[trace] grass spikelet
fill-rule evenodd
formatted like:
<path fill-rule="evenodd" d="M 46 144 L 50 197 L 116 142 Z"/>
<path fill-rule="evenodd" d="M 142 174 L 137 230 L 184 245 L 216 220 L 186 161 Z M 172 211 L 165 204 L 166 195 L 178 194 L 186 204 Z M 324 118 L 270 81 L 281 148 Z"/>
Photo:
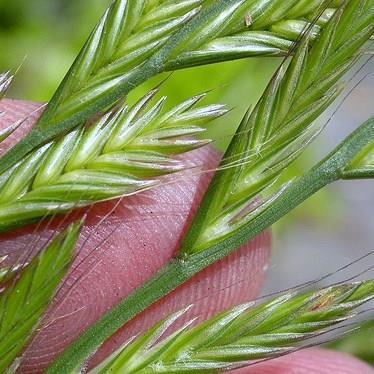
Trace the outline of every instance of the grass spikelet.
<path fill-rule="evenodd" d="M 197 252 L 231 234 L 244 225 L 269 206 L 268 202 L 264 196 L 259 200 L 259 196 L 274 185 L 282 172 L 305 148 L 322 129 L 315 121 L 334 101 L 341 91 L 339 80 L 355 63 L 361 47 L 373 34 L 373 15 L 370 11 L 370 1 L 354 0 L 339 8 L 316 41 L 310 46 L 313 29 L 308 30 L 297 48 L 288 66 L 284 64 L 279 68 L 254 110 L 244 118 L 220 165 L 223 170 L 218 172 L 206 198 L 206 205 L 201 211 L 204 216 L 198 217 L 195 224 L 183 247 L 189 252 Z M 350 33 L 344 32 L 349 27 Z M 257 203 L 262 200 L 262 204 Z"/>
<path fill-rule="evenodd" d="M 340 179 L 340 173 L 374 137 L 372 121 L 365 122 L 327 156 L 304 174 L 290 183 L 288 187 L 259 206 L 253 211 L 252 206 L 269 187 L 276 182 L 276 177 L 305 147 L 318 133 L 320 127 L 312 124 L 338 95 L 339 89 L 337 82 L 354 63 L 360 53 L 360 49 L 373 33 L 373 14 L 370 0 L 352 0 L 341 5 L 312 44 L 314 30 L 311 26 L 298 43 L 289 65 L 285 64 L 279 69 L 255 109 L 245 116 L 205 197 L 175 257 L 156 274 L 121 301 L 78 337 L 56 360 L 46 371 L 50 374 L 79 370 L 94 351 L 127 322 L 211 264 L 225 257 L 267 228 L 323 187 Z M 206 14 L 202 10 L 182 32 L 182 39 L 175 39 L 176 45 L 195 43 L 200 37 L 186 32 L 195 26 L 203 39 L 210 30 L 204 30 L 203 23 L 216 20 L 223 9 L 231 9 L 236 3 L 217 0 Z M 296 5 L 296 1 L 282 3 L 275 1 L 279 6 L 272 20 L 278 20 L 278 15 Z M 200 356 L 209 362 L 215 353 L 209 352 L 212 356 Z M 260 354 L 272 353 L 272 347 L 264 347 L 268 350 Z M 221 26 L 220 30 L 225 30 L 229 20 Z M 243 21 L 250 23 L 254 20 L 249 17 Z M 230 20 L 235 18 L 234 8 Z M 268 15 L 261 22 L 267 23 Z M 168 367 L 168 373 L 176 368 Z M 189 372 L 190 367 L 180 371 Z"/>
<path fill-rule="evenodd" d="M 10 125 L 5 128 L 0 130 L 0 144 L 6 139 L 20 126 L 22 122 L 20 121 L 21 122 L 16 122 Z M 1 117 L 1 112 L 0 115 Z"/>
<path fill-rule="evenodd" d="M 192 321 L 188 322 L 175 332 L 166 337 L 162 337 L 166 332 L 185 311 L 179 312 L 158 323 L 144 335 L 128 343 L 97 368 L 89 373 L 94 374 L 102 374 L 116 372 L 135 373 L 212 373 L 229 370 L 255 360 L 273 358 L 293 351 L 307 340 L 328 332 L 336 325 L 353 318 L 355 309 L 374 298 L 374 280 L 338 285 L 302 294 L 287 293 L 277 298 L 255 306 L 251 303 L 238 306 L 192 328 L 189 327 Z"/>
<path fill-rule="evenodd" d="M 68 269 L 73 258 L 74 248 L 79 234 L 81 223 L 74 223 L 64 232 L 54 238 L 48 246 L 44 249 L 28 264 L 24 268 L 18 278 L 9 280 L 9 272 L 3 274 L 3 281 L 8 280 L 10 284 L 6 287 L 4 292 L 0 294 L 0 371 L 3 373 L 20 354 L 28 341 L 37 327 L 39 322 L 51 300 L 54 295 L 59 284 Z"/>
<path fill-rule="evenodd" d="M 57 141 L 48 144 L 28 156 L 25 160 L 9 171 L 0 181 L 0 231 L 5 231 L 51 214 L 65 212 L 69 210 L 112 198 L 134 194 L 158 183 L 157 177 L 182 170 L 184 166 L 172 156 L 184 153 L 208 144 L 210 140 L 201 140 L 191 137 L 205 131 L 204 125 L 227 112 L 224 106 L 217 104 L 195 107 L 204 98 L 205 94 L 193 97 L 168 111 L 163 110 L 166 96 L 152 103 L 157 90 L 153 90 L 131 108 L 124 105 L 109 112 L 91 126 L 75 130 Z"/>
<path fill-rule="evenodd" d="M 13 79 L 13 76 L 8 72 L 0 74 L 0 100 L 4 97 Z M 17 128 L 19 124 L 17 123 L 6 127 L 5 129 L 0 129 L 0 144 L 14 132 Z M 0 118 L 3 114 L 2 111 L 1 113 L 0 111 Z"/>
<path fill-rule="evenodd" d="M 150 57 L 156 54 L 179 29 L 199 12 L 203 1 L 199 0 L 186 0 L 179 2 L 170 1 L 154 2 L 125 0 L 118 0 L 109 8 L 91 36 L 74 65 L 54 101 L 52 108 L 48 108 L 41 121 L 50 120 L 53 112 L 53 120 L 61 120 L 70 116 L 100 97 L 113 91 L 133 69 L 140 70 Z M 297 12 L 292 12 L 303 19 L 299 20 L 288 19 L 288 11 L 291 11 L 295 0 L 281 1 L 277 0 L 274 6 L 267 1 L 259 0 L 249 5 L 244 1 L 235 0 L 232 4 L 227 4 L 218 16 L 214 13 L 178 47 L 174 48 L 161 71 L 168 71 L 230 59 L 263 55 L 285 55 L 307 25 L 309 21 Z M 274 13 L 277 8 L 277 15 L 267 22 L 260 21 L 265 17 L 257 11 L 265 9 L 267 13 Z M 248 13 L 256 21 L 248 26 L 243 23 L 243 18 Z M 315 13 L 327 1 L 319 0 L 312 8 L 311 13 Z M 326 22 L 334 11 L 325 14 Z M 316 26 L 317 34 L 321 26 Z"/>

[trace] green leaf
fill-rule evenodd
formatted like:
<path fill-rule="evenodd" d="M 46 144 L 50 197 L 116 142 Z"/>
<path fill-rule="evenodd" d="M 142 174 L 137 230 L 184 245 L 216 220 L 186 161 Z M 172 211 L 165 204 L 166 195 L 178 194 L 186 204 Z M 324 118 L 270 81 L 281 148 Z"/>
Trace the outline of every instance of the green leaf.
<path fill-rule="evenodd" d="M 213 373 L 234 368 L 254 360 L 273 358 L 293 351 L 298 347 L 305 345 L 307 340 L 328 332 L 337 325 L 354 317 L 353 311 L 374 298 L 374 280 L 340 285 L 301 294 L 287 293 L 273 300 L 254 306 L 253 303 L 241 305 L 218 315 L 192 328 L 188 327 L 194 320 L 188 322 L 174 333 L 167 335 L 167 330 L 171 328 L 177 319 L 184 315 L 186 311 L 179 312 L 160 322 L 140 337 L 127 343 L 100 366 L 92 370 L 89 374 L 122 373 Z"/>
<path fill-rule="evenodd" d="M 66 273 L 72 260 L 74 255 L 73 251 L 79 234 L 81 223 L 74 223 L 64 232 L 55 237 L 51 243 L 44 249 L 24 268 L 19 276 L 15 280 L 11 280 L 9 285 L 4 292 L 0 294 L 0 371 L 4 372 L 9 365 L 19 356 L 38 325 L 40 320 L 54 295 L 59 284 Z"/>

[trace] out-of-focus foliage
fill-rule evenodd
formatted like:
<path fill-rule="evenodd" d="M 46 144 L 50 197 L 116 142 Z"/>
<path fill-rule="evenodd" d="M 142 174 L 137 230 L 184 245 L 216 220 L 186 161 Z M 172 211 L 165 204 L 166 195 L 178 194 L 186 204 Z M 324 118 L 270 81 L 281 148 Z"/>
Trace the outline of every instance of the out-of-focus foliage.
<path fill-rule="evenodd" d="M 76 1 L 72 0 L 15 0 L 11 1 L 5 0 L 0 0 L 0 43 L 1 47 L 0 60 L 0 71 L 15 69 L 21 65 L 12 91 L 14 96 L 36 100 L 47 100 L 51 95 L 73 60 L 80 47 L 95 23 L 99 14 L 106 8 L 107 0 Z"/>

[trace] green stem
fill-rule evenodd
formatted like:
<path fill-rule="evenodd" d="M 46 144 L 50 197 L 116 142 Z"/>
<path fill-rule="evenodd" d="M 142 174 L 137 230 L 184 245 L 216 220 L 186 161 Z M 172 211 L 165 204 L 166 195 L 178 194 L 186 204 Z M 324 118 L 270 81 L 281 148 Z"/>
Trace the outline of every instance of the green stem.
<path fill-rule="evenodd" d="M 106 314 L 98 321 L 88 329 L 71 345 L 65 351 L 52 365 L 46 372 L 50 374 L 54 373 L 59 374 L 76 372 L 87 358 L 107 339 L 127 322 L 151 305 L 175 289 L 203 269 L 226 256 L 270 226 L 305 200 L 325 186 L 340 179 L 342 170 L 374 137 L 374 119 L 372 118 L 361 126 L 342 143 L 327 157 L 307 173 L 298 179 L 266 210 L 261 213 L 253 220 L 236 232 L 230 237 L 204 251 L 188 256 L 184 255 L 174 259 L 162 269 L 152 278 Z"/>

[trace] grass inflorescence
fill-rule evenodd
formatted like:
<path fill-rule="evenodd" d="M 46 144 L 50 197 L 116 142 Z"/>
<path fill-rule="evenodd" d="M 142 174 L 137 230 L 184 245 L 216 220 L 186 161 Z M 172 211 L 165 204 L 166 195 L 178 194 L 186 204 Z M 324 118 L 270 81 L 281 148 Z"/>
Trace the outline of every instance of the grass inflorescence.
<path fill-rule="evenodd" d="M 131 341 L 117 351 L 113 355 L 97 368 L 92 370 L 91 374 L 118 373 L 213 373 L 236 368 L 257 360 L 263 360 L 293 352 L 305 342 L 322 334 L 326 334 L 336 326 L 353 317 L 358 307 L 374 298 L 374 280 L 347 284 L 343 284 L 305 293 L 291 292 L 258 305 L 252 303 L 240 305 L 191 328 L 192 320 L 188 321 L 175 331 L 164 336 L 167 331 L 185 314 L 186 310 L 176 313 L 157 324 L 143 335 Z"/>
<path fill-rule="evenodd" d="M 340 78 L 356 63 L 360 49 L 373 33 L 372 15 L 369 11 L 370 3 L 366 1 L 366 6 L 358 6 L 356 0 L 337 10 L 317 41 L 310 46 L 312 29 L 308 29 L 295 50 L 294 55 L 288 65 L 286 61 L 277 71 L 254 110 L 244 117 L 226 153 L 221 165 L 222 171 L 217 172 L 206 199 L 206 205 L 201 211 L 202 217 L 195 220 L 196 226 L 192 231 L 192 235 L 186 239 L 185 247 L 187 252 L 198 252 L 224 237 L 230 235 L 242 226 L 252 220 L 272 203 L 277 194 L 267 199 L 263 196 L 267 189 L 276 183 L 282 173 L 303 151 L 321 130 L 323 126 L 316 121 L 319 117 L 335 100 L 341 92 Z"/>
<path fill-rule="evenodd" d="M 183 170 L 186 166 L 180 161 L 175 156 L 208 144 L 210 140 L 193 138 L 193 136 L 205 132 L 204 126 L 216 118 L 226 113 L 227 109 L 222 104 L 213 104 L 205 106 L 195 106 L 206 96 L 204 94 L 193 97 L 167 111 L 163 109 L 167 97 L 163 97 L 155 103 L 151 102 L 158 90 L 152 91 L 131 107 L 122 104 L 110 111 L 92 125 L 74 130 L 60 139 L 46 145 L 30 154 L 27 158 L 11 169 L 0 178 L 0 231 L 5 231 L 53 214 L 65 212 L 101 201 L 137 193 L 160 183 L 160 176 Z"/>
<path fill-rule="evenodd" d="M 9 270 L 4 274 L 3 281 L 8 282 L 4 292 L 0 293 L 0 371 L 5 372 L 8 367 L 22 352 L 25 346 L 35 331 L 45 311 L 52 299 L 62 279 L 68 270 L 74 256 L 75 245 L 79 235 L 81 223 L 77 222 L 69 226 L 67 230 L 58 235 L 28 264 L 24 267 L 21 273 L 9 280 Z"/>

